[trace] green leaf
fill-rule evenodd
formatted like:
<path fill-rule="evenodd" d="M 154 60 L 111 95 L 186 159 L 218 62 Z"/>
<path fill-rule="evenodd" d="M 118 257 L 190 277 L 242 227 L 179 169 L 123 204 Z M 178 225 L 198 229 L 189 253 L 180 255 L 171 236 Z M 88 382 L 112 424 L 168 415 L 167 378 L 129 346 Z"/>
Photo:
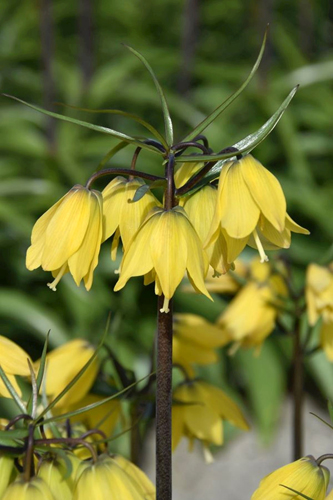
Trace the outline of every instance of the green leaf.
<path fill-rule="evenodd" d="M 298 90 L 298 86 L 295 86 L 275 113 L 271 117 L 260 129 L 246 137 L 232 146 L 237 148 L 239 154 L 246 154 L 252 151 L 256 147 L 270 134 L 277 124 L 286 110 L 292 99 Z M 210 155 L 185 155 L 175 158 L 176 162 L 199 162 L 204 161 L 225 160 L 235 156 L 235 152 Z M 218 162 L 210 171 L 205 178 L 211 177 L 211 172 L 214 171 L 213 179 L 218 176 L 223 164 L 222 162 Z"/>
<path fill-rule="evenodd" d="M 26 102 L 16 97 L 6 94 L 1 94 L 19 102 L 37 111 L 52 117 L 81 126 L 99 132 L 110 135 L 128 143 L 135 145 L 154 152 L 161 155 L 162 153 L 155 148 L 144 143 L 134 138 L 122 133 L 109 128 L 92 124 L 91 123 L 75 119 L 67 116 L 52 112 Z"/>
<path fill-rule="evenodd" d="M 297 494 L 303 498 L 307 499 L 308 500 L 314 500 L 313 498 L 309 497 L 298 491 L 294 489 L 289 487 L 282 484 L 280 484 L 280 486 L 285 488 Z"/>
<path fill-rule="evenodd" d="M 4 371 L 0 365 L 0 376 L 8 391 L 12 397 L 13 401 L 15 401 L 16 404 L 22 413 L 27 413 L 27 410 L 24 403 L 23 402 L 13 386 L 7 377 Z"/>
<path fill-rule="evenodd" d="M 83 108 L 65 104 L 61 103 L 56 103 L 56 104 L 76 110 L 86 112 L 93 113 L 110 114 L 114 114 L 126 117 L 134 120 L 142 125 L 153 134 L 158 141 L 166 148 L 169 148 L 163 136 L 150 124 L 144 120 L 140 117 L 134 114 L 120 110 L 112 109 L 95 109 Z"/>
<path fill-rule="evenodd" d="M 223 112 L 241 93 L 247 86 L 252 79 L 260 64 L 264 51 L 266 43 L 268 28 L 267 26 L 264 36 L 260 51 L 256 61 L 248 77 L 244 82 L 239 89 L 230 96 L 221 104 L 208 116 L 189 134 L 182 139 L 182 142 L 192 141 L 194 138 L 202 132 Z"/>
<path fill-rule="evenodd" d="M 133 200 L 129 200 L 130 204 L 138 201 L 150 190 L 154 188 L 163 187 L 167 186 L 166 185 L 166 180 L 155 180 L 157 181 L 153 181 L 150 185 L 146 184 L 144 184 L 137 189 L 132 199 Z"/>
<path fill-rule="evenodd" d="M 2 441 L 6 441 L 18 439 L 23 439 L 27 437 L 28 435 L 28 429 L 22 429 L 16 429 L 0 430 L 0 440 Z"/>
<path fill-rule="evenodd" d="M 84 413 L 102 405 L 117 397 L 118 397 L 143 381 L 148 378 L 155 374 L 155 372 L 153 372 L 139 380 L 134 382 L 125 388 L 118 392 L 104 399 L 70 412 L 45 419 L 41 424 L 47 424 L 51 422 L 55 422 L 61 420 L 67 419 L 74 416 Z M 45 409 L 41 415 L 41 416 L 46 413 Z M 52 401 L 50 406 L 54 406 Z M 48 407 L 47 411 L 50 409 Z"/>
<path fill-rule="evenodd" d="M 147 60 L 138 52 L 131 47 L 125 44 L 125 47 L 131 51 L 135 56 L 139 58 L 149 72 L 152 77 L 159 95 L 161 101 L 164 120 L 166 140 L 167 145 L 171 146 L 173 143 L 173 127 L 168 107 L 162 88 L 159 83 L 157 78 L 156 78 L 155 74 Z"/>
<path fill-rule="evenodd" d="M 328 410 L 331 422 L 332 424 L 333 422 L 333 405 L 331 401 L 329 399 L 328 404 Z"/>

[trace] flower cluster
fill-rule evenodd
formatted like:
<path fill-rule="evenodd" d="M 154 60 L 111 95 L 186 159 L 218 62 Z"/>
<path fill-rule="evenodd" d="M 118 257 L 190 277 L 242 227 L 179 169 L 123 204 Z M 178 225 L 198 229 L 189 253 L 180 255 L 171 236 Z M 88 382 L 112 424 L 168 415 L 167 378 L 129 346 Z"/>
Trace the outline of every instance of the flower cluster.
<path fill-rule="evenodd" d="M 296 224 L 286 212 L 286 201 L 278 180 L 249 154 L 241 158 L 227 162 L 222 168 L 217 189 L 214 184 L 207 184 L 195 192 L 177 200 L 180 206 L 163 208 L 157 198 L 147 189 L 137 201 L 133 200 L 137 191 L 145 187 L 144 181 L 137 178 L 115 177 L 105 188 L 102 193 L 78 185 L 73 188 L 37 221 L 32 231 L 31 244 L 27 252 L 27 269 L 32 270 L 40 266 L 45 270 L 51 271 L 55 279 L 49 286 L 53 291 L 63 275 L 70 271 L 77 285 L 83 280 L 88 291 L 93 282 L 93 272 L 97 265 L 101 243 L 112 236 L 111 255 L 114 260 L 121 238 L 124 252 L 119 271 L 120 276 L 114 290 L 122 289 L 132 276 L 144 276 L 144 284 L 155 282 L 155 294 L 164 296 L 163 312 L 169 312 L 168 304 L 186 271 L 194 290 L 211 298 L 204 281 L 210 264 L 216 275 L 222 274 L 233 268 L 233 263 L 246 245 L 257 248 L 262 263 L 268 260 L 265 250 L 290 247 L 291 231 L 308 234 L 307 230 Z M 199 162 L 191 164 L 183 163 L 176 172 L 174 181 L 177 186 L 181 186 L 204 165 Z"/>

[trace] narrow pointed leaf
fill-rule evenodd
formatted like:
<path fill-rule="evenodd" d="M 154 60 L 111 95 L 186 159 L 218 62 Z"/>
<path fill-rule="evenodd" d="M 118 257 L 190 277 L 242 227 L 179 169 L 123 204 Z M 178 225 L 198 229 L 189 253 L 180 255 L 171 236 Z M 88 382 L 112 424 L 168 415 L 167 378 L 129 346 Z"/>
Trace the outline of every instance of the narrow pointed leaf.
<path fill-rule="evenodd" d="M 232 146 L 238 149 L 239 154 L 248 154 L 256 147 L 270 134 L 277 124 L 286 110 L 291 101 L 298 89 L 298 86 L 292 90 L 276 112 L 271 117 L 260 129 L 246 137 Z M 218 155 L 212 155 L 182 156 L 176 159 L 177 162 L 210 161 L 219 160 L 199 183 L 190 191 L 186 193 L 193 192 L 218 177 L 225 162 L 229 159 L 235 156 L 235 152 Z"/>
<path fill-rule="evenodd" d="M 27 429 L 21 428 L 23 429 L 18 429 L 0 430 L 0 439 L 1 441 L 5 441 L 19 439 L 23 439 L 27 437 L 28 435 L 28 429 Z"/>
<path fill-rule="evenodd" d="M 228 106 L 236 99 L 247 86 L 251 80 L 258 68 L 262 59 L 266 43 L 268 28 L 267 26 L 264 36 L 260 51 L 256 61 L 248 77 L 244 82 L 239 89 L 230 96 L 220 105 L 208 116 L 189 134 L 182 139 L 182 142 L 192 141 L 196 136 L 203 132 Z"/>
<path fill-rule="evenodd" d="M 139 58 L 149 72 L 152 77 L 159 95 L 161 101 L 164 120 L 166 141 L 170 147 L 173 143 L 173 127 L 168 107 L 162 88 L 157 79 L 153 70 L 150 65 L 144 57 L 138 52 L 131 47 L 127 45 L 124 46 L 129 49 L 135 56 Z"/>
<path fill-rule="evenodd" d="M 166 148 L 169 147 L 165 141 L 164 137 L 150 124 L 144 120 L 140 117 L 134 114 L 120 110 L 114 109 L 95 109 L 83 108 L 65 104 L 61 103 L 55 103 L 61 106 L 80 111 L 91 113 L 112 114 L 120 115 L 133 120 L 139 123 L 152 133 L 159 142 Z"/>
<path fill-rule="evenodd" d="M 37 384 L 38 394 L 42 385 L 42 384 L 45 371 L 46 357 L 48 348 L 48 344 L 49 336 L 50 332 L 47 333 L 46 339 L 44 343 L 42 354 L 40 360 L 39 367 L 37 375 Z"/>
<path fill-rule="evenodd" d="M 294 489 L 289 487 L 282 484 L 279 486 L 281 486 L 293 492 L 294 493 L 295 493 L 301 497 L 307 500 L 314 500 L 313 498 L 309 497 L 298 491 Z"/>
<path fill-rule="evenodd" d="M 0 365 L 0 376 L 8 391 L 12 397 L 18 407 L 22 413 L 27 413 L 27 410 L 24 403 L 7 377 L 4 371 Z"/>
<path fill-rule="evenodd" d="M 46 419 L 41 423 L 45 424 L 49 424 L 50 422 L 54 422 L 66 419 L 84 413 L 102 405 L 118 397 L 143 381 L 148 378 L 155 374 L 155 372 L 153 372 L 139 380 L 134 382 L 125 388 L 114 394 L 104 399 L 83 407 L 76 410 L 52 417 Z"/>
<path fill-rule="evenodd" d="M 133 203 L 139 201 L 149 190 L 160 187 L 165 187 L 166 185 L 166 180 L 155 180 L 157 181 L 153 181 L 150 185 L 146 184 L 144 184 L 137 189 L 132 199 L 133 200 L 129 200 L 130 203 Z"/>
<path fill-rule="evenodd" d="M 134 138 L 122 133 L 106 127 L 100 126 L 59 114 L 44 109 L 26 102 L 16 97 L 6 94 L 1 94 L 19 102 L 37 111 L 52 117 L 81 126 L 99 132 L 110 135 L 128 143 L 130 143 L 148 150 L 152 151 L 161 155 L 161 152 L 154 148 Z"/>

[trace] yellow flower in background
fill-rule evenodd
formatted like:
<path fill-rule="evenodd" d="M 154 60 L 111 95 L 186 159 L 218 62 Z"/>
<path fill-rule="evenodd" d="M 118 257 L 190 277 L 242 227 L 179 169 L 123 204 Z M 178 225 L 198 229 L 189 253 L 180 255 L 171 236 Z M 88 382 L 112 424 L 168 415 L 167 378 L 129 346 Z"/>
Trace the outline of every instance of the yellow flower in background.
<path fill-rule="evenodd" d="M 74 339 L 48 353 L 46 359 L 45 388 L 47 396 L 52 400 L 67 386 L 94 354 L 95 349 L 87 340 L 81 339 Z M 81 400 L 88 393 L 96 378 L 99 368 L 99 361 L 96 357 L 83 374 L 75 384 L 64 396 L 57 404 L 55 408 L 63 408 L 72 405 Z M 35 363 L 38 369 L 39 362 Z"/>
<path fill-rule="evenodd" d="M 189 197 L 185 198 L 184 207 L 189 219 L 194 227 L 203 244 L 206 242 L 211 223 L 213 218 L 217 201 L 217 189 L 213 186 L 207 185 Z M 227 264 L 227 244 L 221 230 L 217 238 L 206 250 L 210 264 L 214 270 L 214 275 L 225 274 L 230 268 L 234 268 L 234 264 Z"/>
<path fill-rule="evenodd" d="M 129 465 L 127 460 L 116 459 L 106 455 L 100 455 L 96 464 L 83 464 L 84 471 L 79 476 L 74 492 L 73 500 L 108 499 L 147 500 L 153 500 L 155 497 L 155 489 L 151 482 L 144 476 L 143 472 L 138 470 L 133 463 Z"/>
<path fill-rule="evenodd" d="M 121 237 L 124 250 L 126 250 L 132 237 L 137 231 L 149 212 L 155 207 L 161 205 L 156 197 L 148 190 L 143 197 L 133 203 L 132 201 L 137 190 L 146 184 L 141 179 L 135 178 L 129 181 L 123 177 L 118 176 L 109 183 L 102 192 L 103 200 L 103 242 L 115 233 L 112 243 L 111 250 L 111 258 L 115 260 L 120 236 Z"/>
<path fill-rule="evenodd" d="M 145 275 L 145 285 L 155 281 L 155 292 L 158 296 L 163 294 L 165 298 L 162 312 L 169 312 L 168 303 L 187 271 L 188 277 L 195 290 L 211 298 L 205 286 L 204 280 L 208 270 L 208 259 L 202 248 L 201 242 L 185 212 L 181 207 L 176 207 L 170 210 L 156 208 L 149 214 L 144 222 L 132 239 L 129 246 L 125 251 L 121 266 L 120 277 L 113 290 L 117 291 L 124 287 L 127 282 L 131 277 Z"/>
<path fill-rule="evenodd" d="M 87 430 L 94 429 L 99 429 L 109 437 L 113 432 L 121 417 L 121 401 L 115 398 L 97 407 L 83 413 L 70 417 L 71 423 L 78 423 L 83 425 Z M 101 401 L 107 397 L 91 393 L 89 393 L 77 402 L 66 407 L 61 406 L 57 413 L 67 413 Z"/>
<path fill-rule="evenodd" d="M 282 277 L 278 274 L 272 273 L 272 269 L 268 263 L 261 264 L 255 260 L 251 265 L 252 278 L 236 295 L 218 319 L 217 323 L 225 334 L 234 342 L 231 352 L 235 352 L 238 347 L 251 347 L 255 346 L 259 348 L 267 336 L 273 331 L 278 313 L 278 307 L 281 303 L 280 296 L 287 296 L 287 289 Z"/>
<path fill-rule="evenodd" d="M 183 162 L 177 169 L 174 175 L 174 180 L 176 188 L 180 188 L 194 175 L 204 166 L 204 162 Z M 186 200 L 186 196 L 179 199 L 179 205 L 182 206 Z"/>
<path fill-rule="evenodd" d="M 322 466 L 318 466 L 315 460 L 312 456 L 306 456 L 279 469 L 266 476 L 260 483 L 259 487 L 252 496 L 250 500 L 302 500 L 302 497 L 284 487 L 286 486 L 295 490 L 315 500 L 324 500 L 330 476 L 328 469 Z"/>
<path fill-rule="evenodd" d="M 17 393 L 21 396 L 22 392 L 15 378 L 15 374 L 24 377 L 30 377 L 30 372 L 28 362 L 28 358 L 32 366 L 33 364 L 31 358 L 26 352 L 15 343 L 9 339 L 3 336 L 0 336 L 0 365 L 4 371 L 7 377 L 13 386 Z M 10 398 L 11 396 L 0 376 L 0 396 Z"/>
<path fill-rule="evenodd" d="M 173 394 L 174 402 L 172 408 L 172 446 L 174 451 L 184 435 L 190 440 L 191 445 L 195 439 L 201 440 L 206 447 L 210 444 L 223 445 L 223 420 L 227 420 L 235 426 L 243 430 L 248 430 L 249 427 L 241 411 L 235 402 L 220 389 L 205 382 L 197 380 L 193 380 L 179 385 L 175 390 Z"/>
<path fill-rule="evenodd" d="M 55 499 L 50 489 L 43 479 L 36 477 L 34 477 L 27 482 L 21 475 L 19 478 L 9 485 L 4 494 L 1 498 L 1 500 L 55 500 Z"/>
<path fill-rule="evenodd" d="M 286 211 L 286 201 L 279 181 L 258 161 L 248 154 L 240 159 L 226 163 L 222 168 L 219 180 L 218 199 L 214 216 L 205 246 L 208 247 L 216 241 L 222 231 L 227 244 L 227 263 L 233 262 L 247 244 L 258 249 L 262 263 L 268 261 L 265 249 L 289 248 L 291 239 L 291 231 L 309 235 L 307 230 L 296 224 L 288 215 Z"/>
<path fill-rule="evenodd" d="M 308 316 L 310 325 L 314 326 L 320 317 L 322 317 L 322 323 L 320 329 L 320 343 L 325 352 L 328 359 L 333 362 L 333 262 L 326 267 L 315 264 L 309 264 L 306 277 L 306 296 Z"/>
<path fill-rule="evenodd" d="M 191 377 L 195 375 L 191 364 L 205 365 L 217 362 L 219 358 L 214 349 L 224 346 L 230 341 L 229 337 L 224 333 L 215 325 L 209 322 L 200 316 L 192 314 L 175 314 L 174 319 L 173 352 L 173 363 L 181 365 Z"/>
<path fill-rule="evenodd" d="M 93 272 L 97 265 L 102 237 L 102 195 L 97 191 L 88 189 L 80 185 L 76 185 L 62 198 L 37 220 L 32 230 L 31 245 L 27 250 L 26 265 L 29 270 L 33 270 L 41 266 L 43 270 L 52 272 L 54 281 L 48 285 L 52 290 L 56 290 L 56 286 L 64 274 L 70 272 L 78 286 L 83 278 L 87 291 L 91 288 L 93 277 Z"/>

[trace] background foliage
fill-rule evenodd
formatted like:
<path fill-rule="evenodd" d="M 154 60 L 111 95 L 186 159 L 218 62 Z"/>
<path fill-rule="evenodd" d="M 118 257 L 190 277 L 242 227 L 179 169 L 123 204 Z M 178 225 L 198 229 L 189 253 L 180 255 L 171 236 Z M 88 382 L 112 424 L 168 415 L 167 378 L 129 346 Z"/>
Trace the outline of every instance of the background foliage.
<path fill-rule="evenodd" d="M 294 273 L 301 287 L 306 265 L 312 261 L 322 263 L 332 245 L 333 225 L 330 213 L 333 194 L 332 158 L 333 60 L 332 2 L 321 0 L 202 1 L 198 0 L 165 0 L 140 2 L 135 0 L 112 1 L 14 0 L 0 4 L 0 90 L 39 105 L 131 134 L 145 134 L 140 126 L 121 117 L 75 111 L 54 105 L 55 101 L 87 108 L 114 108 L 136 113 L 162 130 L 163 124 L 158 97 L 148 75 L 135 57 L 120 44 L 126 42 L 144 54 L 151 64 L 165 89 L 175 123 L 176 138 L 180 138 L 240 85 L 247 75 L 256 57 L 267 22 L 271 24 L 268 47 L 260 70 L 248 89 L 209 129 L 207 134 L 214 149 L 220 150 L 259 128 L 277 108 L 296 83 L 302 86 L 274 133 L 256 150 L 255 156 L 280 179 L 286 195 L 289 213 L 301 224 L 311 230 L 311 237 L 294 236 L 292 246 L 286 257 L 294 263 Z M 2 281 L 0 291 L 1 333 L 20 343 L 34 358 L 39 356 L 46 333 L 50 330 L 52 347 L 74 337 L 86 337 L 97 343 L 104 329 L 110 310 L 115 320 L 109 341 L 126 367 L 131 367 L 144 376 L 154 335 L 155 307 L 151 287 L 144 289 L 140 280 L 132 280 L 120 294 L 111 292 L 116 278 L 107 247 L 103 247 L 92 291 L 77 288 L 70 277 L 62 280 L 56 295 L 46 287 L 49 277 L 41 270 L 31 273 L 24 267 L 25 253 L 34 221 L 75 183 L 84 183 L 113 144 L 113 139 L 67 123 L 56 122 L 2 96 L 0 103 L 0 200 Z M 265 439 L 271 436 L 288 383 L 290 347 L 287 340 L 273 335 L 266 342 L 261 356 L 254 359 L 251 352 L 241 352 L 231 359 L 221 350 L 221 363 L 204 370 L 211 382 L 241 390 L 253 419 Z M 333 369 L 322 354 L 316 353 L 308 361 L 308 389 L 324 404 L 324 397 L 333 398 L 332 380 Z M 200 313 L 214 321 L 228 300 L 217 297 L 213 305 L 202 297 L 177 293 L 175 310 Z M 139 170 L 161 172 L 155 156 L 143 152 L 138 163 Z M 111 165 L 128 167 L 133 150 L 129 147 L 119 153 Z"/>

